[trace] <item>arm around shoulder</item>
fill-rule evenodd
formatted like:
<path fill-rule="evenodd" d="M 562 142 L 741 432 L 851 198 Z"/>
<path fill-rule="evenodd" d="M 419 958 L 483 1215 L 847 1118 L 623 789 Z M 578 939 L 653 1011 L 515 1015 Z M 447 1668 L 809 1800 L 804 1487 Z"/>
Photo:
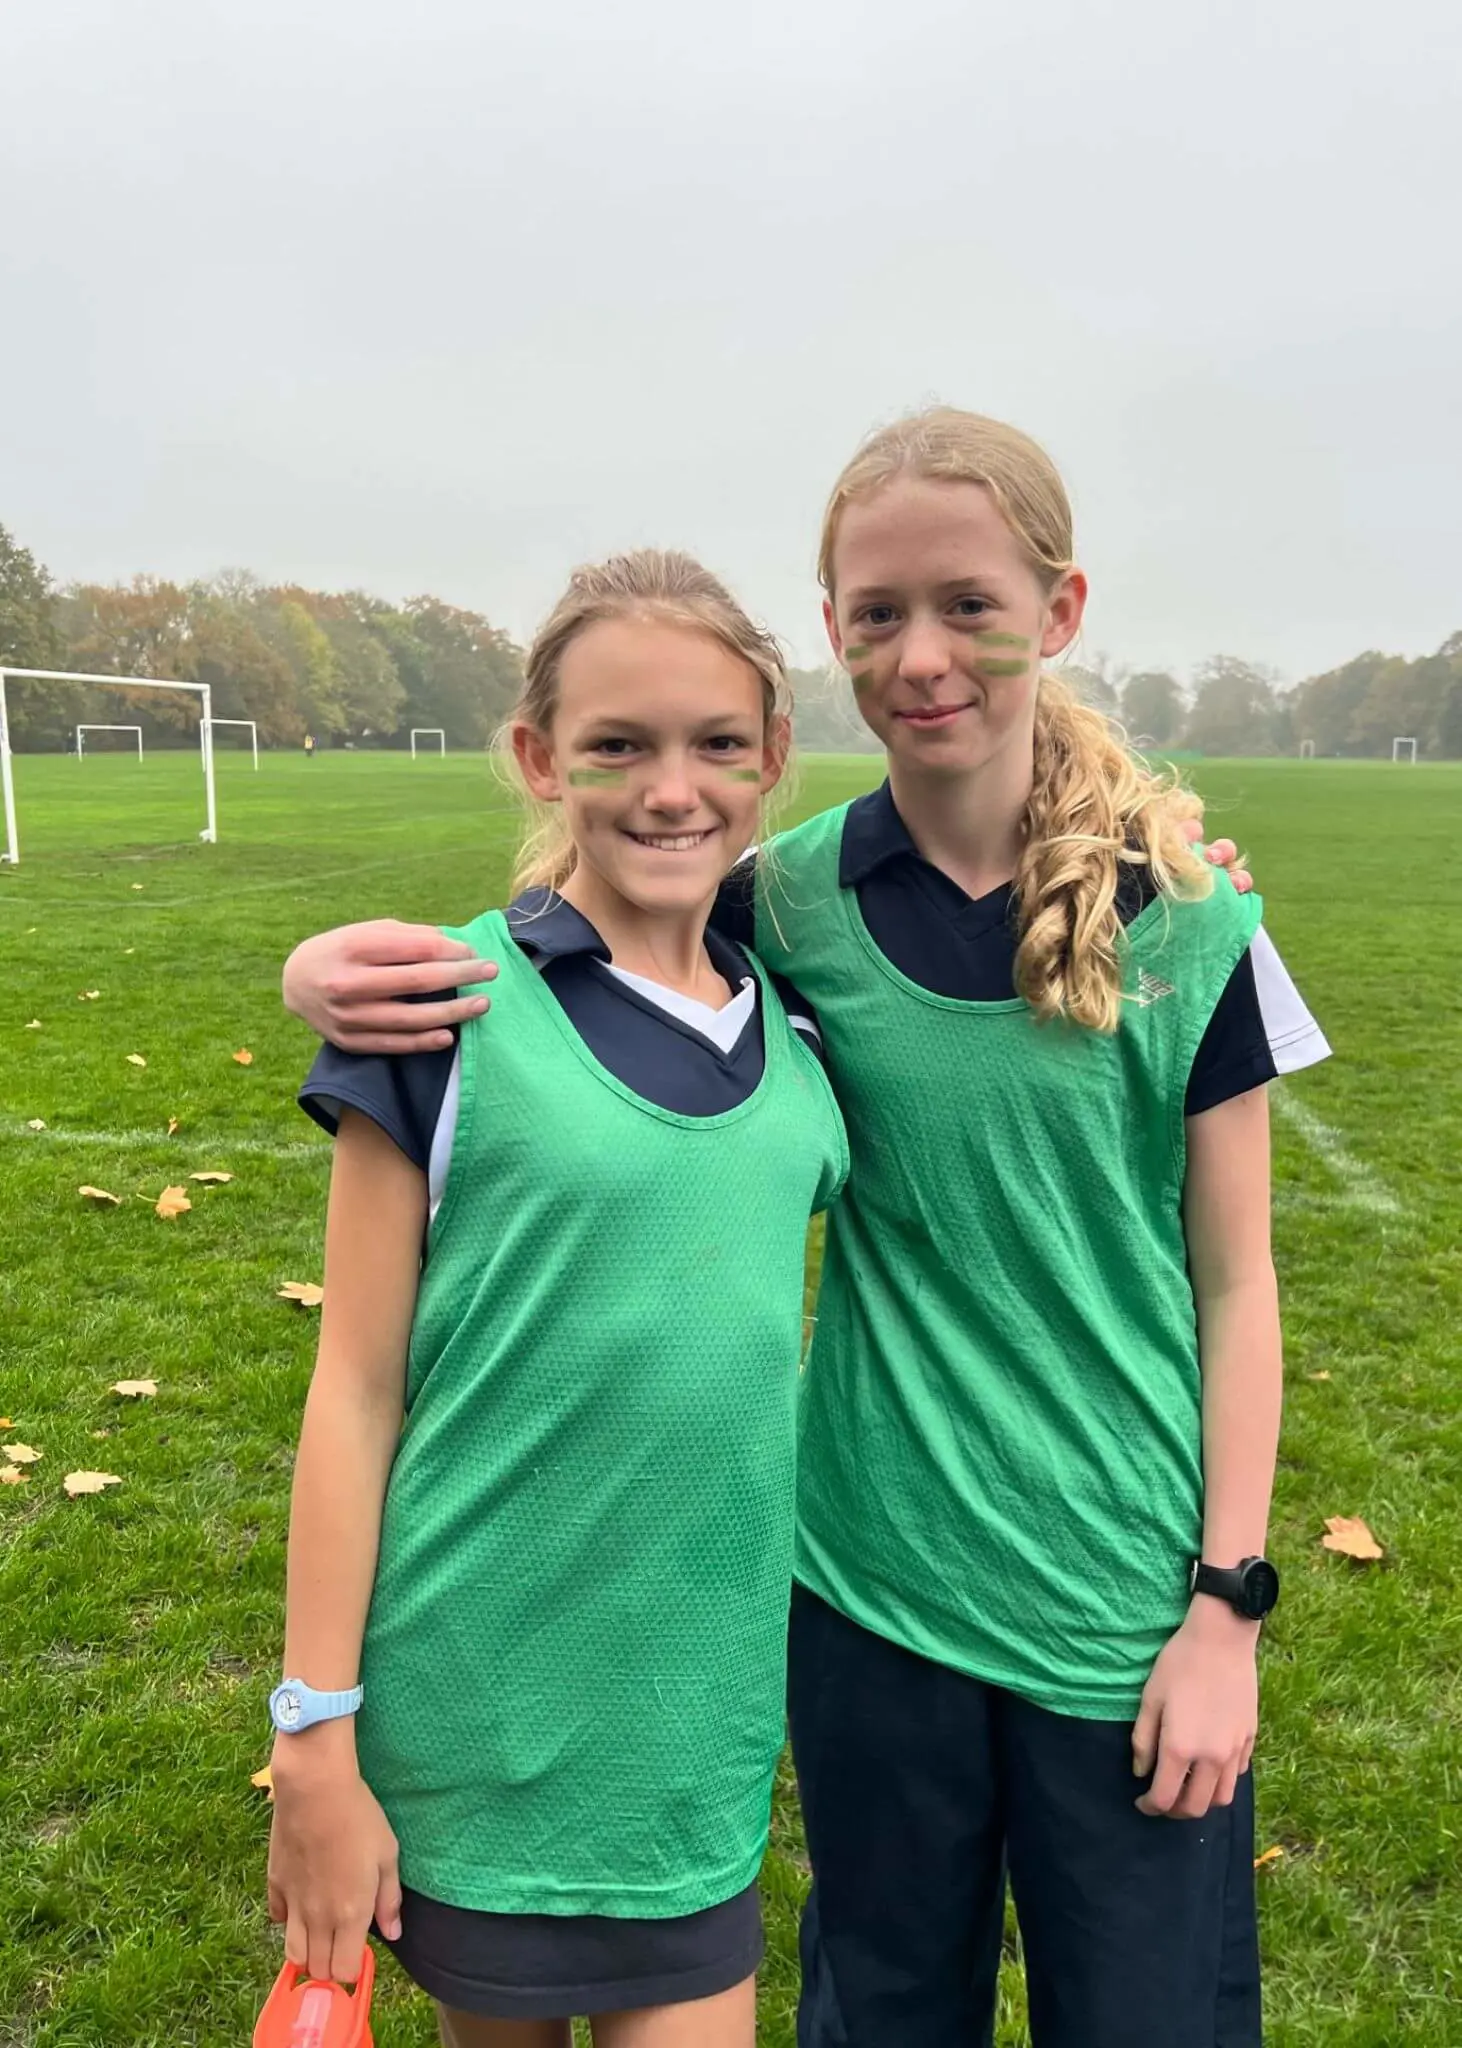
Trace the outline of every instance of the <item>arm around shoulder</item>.
<path fill-rule="evenodd" d="M 439 1049 L 450 1043 L 450 1028 L 488 1009 L 486 997 L 456 997 L 456 987 L 494 979 L 497 964 L 474 959 L 471 948 L 430 925 L 379 920 L 332 929 L 301 942 L 288 957 L 283 974 L 284 1005 L 321 1036 L 351 1053 L 377 1054 Z M 434 994 L 445 998 L 432 1003 L 412 999 Z"/>

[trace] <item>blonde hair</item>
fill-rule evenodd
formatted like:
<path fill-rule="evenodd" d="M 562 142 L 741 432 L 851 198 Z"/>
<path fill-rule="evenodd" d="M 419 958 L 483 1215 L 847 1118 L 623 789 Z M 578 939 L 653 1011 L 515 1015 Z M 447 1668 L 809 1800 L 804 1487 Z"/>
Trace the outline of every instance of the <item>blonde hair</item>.
<path fill-rule="evenodd" d="M 575 569 L 565 591 L 537 633 L 525 661 L 525 689 L 511 717 L 547 736 L 558 710 L 562 661 L 571 641 L 592 625 L 610 619 L 659 620 L 705 634 L 750 665 L 760 680 L 766 729 L 780 716 L 790 716 L 791 693 L 783 655 L 775 638 L 751 619 L 716 576 L 686 553 L 644 548 Z M 513 894 L 534 886 L 557 889 L 575 870 L 576 850 L 561 807 L 537 802 L 516 778 L 529 818 L 511 879 Z"/>
<path fill-rule="evenodd" d="M 1213 872 L 1188 844 L 1180 828 L 1199 806 L 1171 772 L 1155 773 L 1130 752 L 1106 717 L 1078 701 L 1066 683 L 1043 671 L 1038 683 L 1033 738 L 1033 779 L 1014 882 L 1020 934 L 1014 984 L 1040 1019 L 1061 1018 L 1108 1033 L 1119 1027 L 1122 1002 L 1124 933 L 1116 905 L 1122 866 L 1147 866 L 1160 893 L 1178 899 L 1200 899 L 1213 889 Z M 1008 424 L 940 406 L 900 420 L 867 438 L 837 480 L 823 519 L 818 576 L 831 598 L 834 591 L 834 550 L 842 512 L 900 476 L 979 484 L 989 492 L 1047 595 L 1074 564 L 1072 514 L 1065 488 L 1050 458 L 1036 442 Z"/>

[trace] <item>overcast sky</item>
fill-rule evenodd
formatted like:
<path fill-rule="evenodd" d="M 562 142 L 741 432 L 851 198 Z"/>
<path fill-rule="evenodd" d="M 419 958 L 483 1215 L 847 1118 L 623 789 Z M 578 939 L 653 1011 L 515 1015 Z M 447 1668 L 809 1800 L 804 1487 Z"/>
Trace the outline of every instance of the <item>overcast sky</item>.
<path fill-rule="evenodd" d="M 201 574 L 229 564 L 317 586 L 439 593 L 526 637 L 576 560 L 649 540 L 697 550 L 807 659 L 821 651 L 813 564 L 820 505 L 840 465 L 867 428 L 933 397 L 1010 418 L 1047 443 L 1067 476 L 1094 595 L 1085 644 L 1134 665 L 1188 665 L 1221 649 L 1303 676 L 1370 646 L 1420 653 L 1462 625 L 1462 15 L 1455 0 L 984 0 L 729 0 L 23 0 L 0 7 L 0 519 L 62 579 Z"/>

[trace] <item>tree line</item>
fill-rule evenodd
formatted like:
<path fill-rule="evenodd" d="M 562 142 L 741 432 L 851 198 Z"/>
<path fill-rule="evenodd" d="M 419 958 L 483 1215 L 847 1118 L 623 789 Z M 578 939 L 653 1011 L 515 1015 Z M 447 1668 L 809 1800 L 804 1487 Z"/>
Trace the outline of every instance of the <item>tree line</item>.
<path fill-rule="evenodd" d="M 311 731 L 321 745 L 405 746 L 410 727 L 441 727 L 451 748 L 484 748 L 516 702 L 523 684 L 523 650 L 479 613 L 424 595 L 396 606 L 359 591 L 332 593 L 267 583 L 238 570 L 185 584 L 144 576 L 125 584 L 54 584 L 46 570 L 0 525 L 0 664 L 95 671 L 210 684 L 215 717 L 253 719 L 263 746 L 295 746 Z M 1063 671 L 1084 699 L 1121 722 L 1135 744 L 1211 755 L 1295 754 L 1306 741 L 1324 757 L 1389 757 L 1393 737 L 1415 737 L 1419 756 L 1462 758 L 1462 631 L 1431 654 L 1411 659 L 1373 651 L 1288 688 L 1273 673 L 1227 654 L 1199 663 L 1187 688 L 1169 670 L 1126 670 L 1101 655 Z M 20 750 L 61 750 L 81 721 L 122 719 L 142 725 L 149 744 L 183 743 L 196 730 L 197 700 L 187 695 L 17 682 L 9 684 L 12 742 Z M 798 742 L 808 750 L 877 752 L 879 744 L 857 716 L 844 680 L 829 671 L 793 671 Z"/>

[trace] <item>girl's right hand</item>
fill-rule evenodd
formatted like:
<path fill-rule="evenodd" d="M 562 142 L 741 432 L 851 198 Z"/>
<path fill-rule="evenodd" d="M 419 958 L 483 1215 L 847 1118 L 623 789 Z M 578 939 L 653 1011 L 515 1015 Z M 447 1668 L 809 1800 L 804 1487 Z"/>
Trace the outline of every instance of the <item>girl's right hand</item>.
<path fill-rule="evenodd" d="M 435 927 L 387 919 L 349 925 L 307 939 L 288 957 L 283 974 L 284 1004 L 321 1036 L 345 1051 L 360 1054 L 392 1054 L 445 1048 L 452 1043 L 450 1027 L 483 1013 L 490 1005 L 484 996 L 453 998 L 437 1002 L 402 1001 L 493 979 L 498 971 L 494 963 L 474 959 L 470 946 L 448 938 Z"/>
<path fill-rule="evenodd" d="M 289 1961 L 321 1979 L 351 1984 L 357 1978 L 372 1917 L 388 1940 L 400 1938 L 401 1889 L 398 1872 L 398 1844 L 387 1818 L 353 1763 L 329 1759 L 299 1770 L 274 1771 L 275 1802 L 268 1865 L 269 1918 L 286 1925 L 285 1952 Z"/>

